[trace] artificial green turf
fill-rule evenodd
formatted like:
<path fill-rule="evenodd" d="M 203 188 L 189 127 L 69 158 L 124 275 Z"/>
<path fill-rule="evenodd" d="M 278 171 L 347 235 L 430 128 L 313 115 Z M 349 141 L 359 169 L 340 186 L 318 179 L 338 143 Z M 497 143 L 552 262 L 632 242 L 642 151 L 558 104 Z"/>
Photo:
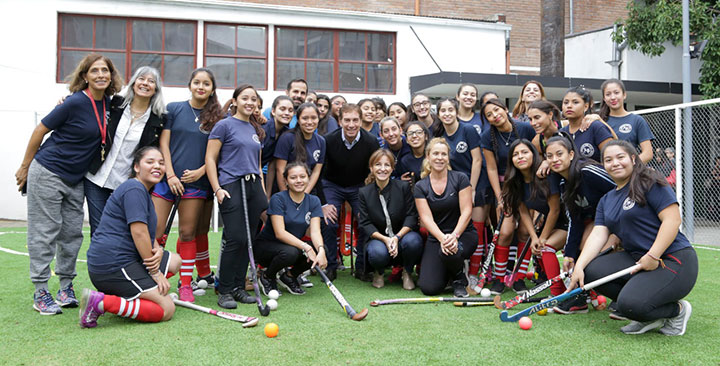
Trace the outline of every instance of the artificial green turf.
<path fill-rule="evenodd" d="M 591 311 L 584 315 L 532 315 L 533 329 L 521 331 L 516 323 L 502 323 L 494 307 L 457 308 L 448 303 L 393 305 L 371 308 L 368 317 L 362 322 L 350 321 L 317 276 L 309 277 L 315 285 L 303 296 L 283 295 L 279 300 L 279 309 L 261 320 L 257 327 L 244 329 L 237 323 L 179 307 L 170 323 L 142 324 L 112 315 L 101 316 L 96 329 L 81 329 L 78 325 L 78 309 L 67 309 L 63 315 L 41 316 L 32 309 L 33 286 L 28 278 L 28 257 L 0 252 L 0 266 L 5 283 L 0 293 L 0 364 L 17 365 L 58 365 L 89 364 L 114 365 L 122 363 L 188 365 L 283 364 L 346 365 L 385 364 L 404 365 L 427 364 L 504 364 L 539 365 L 616 364 L 720 365 L 720 326 L 717 290 L 720 286 L 720 251 L 698 249 L 700 273 L 695 289 L 687 298 L 694 307 L 686 336 L 669 337 L 656 333 L 634 336 L 623 335 L 618 328 L 627 323 L 609 320 L 607 311 Z M 390 284 L 382 289 L 373 289 L 370 284 L 351 279 L 348 270 L 339 273 L 335 284 L 356 310 L 368 307 L 371 300 L 423 296 L 419 290 L 404 291 L 399 284 Z M 25 228 L 0 230 L 0 246 L 20 252 L 27 252 Z M 90 285 L 86 263 L 78 262 L 75 286 L 77 292 Z M 263 326 L 269 322 L 280 324 L 279 337 L 272 339 L 264 337 Z M 220 234 L 211 234 L 211 264 L 216 264 Z M 217 308 L 215 294 L 196 297 L 197 304 Z M 235 312 L 258 317 L 257 305 L 241 305 Z M 52 277 L 49 287 L 54 294 L 58 287 L 57 277 Z M 79 257 L 84 260 L 89 240 L 87 235 Z M 508 291 L 503 299 L 515 296 Z"/>

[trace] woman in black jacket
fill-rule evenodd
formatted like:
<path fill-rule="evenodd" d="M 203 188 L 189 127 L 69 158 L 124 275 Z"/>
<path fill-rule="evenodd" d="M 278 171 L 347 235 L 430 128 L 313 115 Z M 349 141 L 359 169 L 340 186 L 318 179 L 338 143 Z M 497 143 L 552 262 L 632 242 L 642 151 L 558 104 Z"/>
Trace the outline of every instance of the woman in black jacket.
<path fill-rule="evenodd" d="M 417 230 L 417 213 L 409 184 L 402 180 L 390 178 L 395 166 L 395 159 L 391 151 L 384 149 L 379 149 L 372 154 L 369 160 L 370 173 L 366 181 L 366 185 L 359 190 L 360 207 L 359 212 L 359 226 L 364 238 L 368 239 L 366 247 L 368 263 L 374 270 L 372 285 L 378 289 L 384 286 L 383 271 L 390 264 L 402 264 L 404 269 L 402 275 L 403 288 L 407 290 L 415 289 L 415 285 L 411 276 L 414 265 L 418 263 L 422 253 L 423 241 Z"/>
<path fill-rule="evenodd" d="M 95 156 L 90 165 L 89 171 L 85 176 L 84 191 L 88 206 L 91 235 L 98 226 L 105 205 L 111 193 L 122 183 L 127 179 L 132 167 L 133 153 L 143 146 L 158 146 L 159 137 L 165 121 L 165 105 L 162 94 L 162 87 L 159 73 L 154 67 L 142 66 L 136 71 L 123 94 L 113 96 L 110 105 L 110 115 L 107 127 L 107 137 L 104 149 L 105 154 Z"/>

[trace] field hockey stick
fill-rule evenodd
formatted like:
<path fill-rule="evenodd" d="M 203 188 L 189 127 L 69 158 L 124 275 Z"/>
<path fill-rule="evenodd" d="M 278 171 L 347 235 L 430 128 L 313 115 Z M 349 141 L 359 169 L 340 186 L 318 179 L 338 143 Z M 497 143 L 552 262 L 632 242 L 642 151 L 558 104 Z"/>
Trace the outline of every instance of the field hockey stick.
<path fill-rule="evenodd" d="M 582 292 L 586 291 L 626 275 L 634 271 L 640 270 L 641 266 L 639 263 L 632 266 L 599 279 L 583 286 L 562 294 L 543 301 L 538 304 L 523 310 L 513 315 L 509 316 L 507 310 L 503 310 L 500 314 L 500 319 L 504 322 L 516 322 L 522 317 L 531 315 L 541 310 L 553 307 L 565 300 L 576 296 Z"/>
<path fill-rule="evenodd" d="M 175 216 L 181 199 L 181 195 L 177 195 L 175 199 L 163 234 L 157 241 L 163 248 L 166 246 L 166 241 L 168 237 Z"/>
<path fill-rule="evenodd" d="M 423 298 L 402 298 L 396 299 L 378 300 L 380 299 L 375 300 L 370 303 L 371 306 L 375 307 L 383 305 L 400 304 L 417 304 L 424 303 L 447 302 L 492 302 L 492 298 L 484 297 L 466 297 L 468 298 L 460 297 L 427 297 Z"/>
<path fill-rule="evenodd" d="M 517 279 L 519 270 L 524 258 L 529 250 L 532 237 L 528 237 L 522 250 L 520 254 L 517 258 L 515 265 L 512 272 L 509 276 L 505 276 L 504 282 L 506 286 L 511 287 Z M 536 219 L 534 224 L 534 228 L 536 235 L 541 228 L 540 223 L 544 216 L 543 214 L 539 214 Z"/>
<path fill-rule="evenodd" d="M 319 273 L 322 279 L 336 300 L 343 308 L 346 313 L 352 320 L 359 321 L 363 320 L 368 314 L 368 309 L 364 308 L 358 313 L 354 310 L 339 291 L 330 280 L 327 276 L 322 269 L 321 270 L 316 264 L 313 269 L 318 273 Z"/>
<path fill-rule="evenodd" d="M 251 230 L 249 224 L 246 191 L 245 185 L 247 180 L 243 178 L 240 183 L 241 185 L 245 224 L 247 232 L 249 258 L 252 276 L 253 287 L 259 311 L 262 316 L 268 316 L 270 312 L 269 307 L 263 305 L 258 283 L 257 270 L 254 257 L 252 245 L 252 239 Z"/>
<path fill-rule="evenodd" d="M 492 261 L 495 247 L 499 238 L 500 231 L 505 215 L 503 214 L 498 221 L 497 226 L 493 234 L 492 240 L 488 246 L 485 260 L 481 269 L 481 276 L 479 276 L 479 282 L 474 290 L 478 293 L 481 291 L 484 286 L 488 276 L 488 272 Z"/>
<path fill-rule="evenodd" d="M 468 302 L 465 301 L 461 302 L 453 302 L 453 305 L 457 307 L 467 307 L 486 306 L 491 306 L 495 303 L 491 302 Z"/>
<path fill-rule="evenodd" d="M 176 305 L 198 311 L 206 313 L 217 316 L 221 318 L 238 322 L 242 323 L 242 327 L 254 327 L 258 323 L 259 319 L 255 317 L 251 317 L 245 316 L 238 314 L 221 311 L 219 311 L 189 302 L 179 300 L 176 293 L 171 293 L 170 295 Z"/>
<path fill-rule="evenodd" d="M 500 295 L 495 296 L 495 300 L 494 298 L 496 308 L 503 310 L 509 309 L 521 303 L 529 302 L 532 297 L 540 293 L 550 287 L 552 284 L 563 281 L 571 272 L 563 272 L 555 277 L 546 281 L 519 295 L 518 295 L 512 299 L 502 302 L 500 299 Z"/>

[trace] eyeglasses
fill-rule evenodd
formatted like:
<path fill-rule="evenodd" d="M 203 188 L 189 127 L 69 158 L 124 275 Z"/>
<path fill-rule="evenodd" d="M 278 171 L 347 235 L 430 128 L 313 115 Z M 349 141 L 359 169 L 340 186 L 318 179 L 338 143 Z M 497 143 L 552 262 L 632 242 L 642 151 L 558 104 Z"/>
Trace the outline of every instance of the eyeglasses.
<path fill-rule="evenodd" d="M 418 102 L 411 104 L 414 106 L 412 107 L 418 108 L 422 106 L 426 107 L 430 105 L 430 102 L 428 101 L 424 101 L 422 102 Z"/>
<path fill-rule="evenodd" d="M 413 131 L 407 132 L 408 137 L 421 136 L 425 135 L 424 134 L 424 131 L 420 130 L 417 130 Z"/>

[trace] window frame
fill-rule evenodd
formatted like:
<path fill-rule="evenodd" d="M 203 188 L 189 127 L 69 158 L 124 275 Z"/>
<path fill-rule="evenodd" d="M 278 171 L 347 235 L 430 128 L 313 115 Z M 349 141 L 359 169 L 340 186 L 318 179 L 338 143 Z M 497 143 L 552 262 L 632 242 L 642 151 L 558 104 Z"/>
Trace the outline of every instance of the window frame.
<path fill-rule="evenodd" d="M 248 59 L 265 60 L 265 70 L 264 74 L 265 80 L 265 88 L 255 88 L 259 91 L 269 91 L 268 82 L 269 54 L 268 56 L 269 48 L 268 44 L 269 38 L 269 26 L 264 24 L 235 23 L 223 22 L 204 22 L 203 33 L 203 67 L 207 67 L 207 58 L 210 57 L 244 59 Z M 208 25 L 216 25 L 240 27 L 253 27 L 264 28 L 265 32 L 265 37 L 264 41 L 265 45 L 265 56 L 247 56 L 235 55 L 209 54 L 207 51 L 207 29 Z M 236 85 L 231 88 L 218 86 L 218 89 L 233 90 L 239 85 Z M 237 64 L 235 64 L 235 76 L 234 80 L 237 81 Z M 235 45 L 237 48 L 237 30 L 235 33 L 236 40 Z"/>
<path fill-rule="evenodd" d="M 156 54 L 161 56 L 189 56 L 193 57 L 194 68 L 197 68 L 198 39 L 198 21 L 175 19 L 139 17 L 130 17 L 88 14 L 66 13 L 58 13 L 57 22 L 57 28 L 58 32 L 57 36 L 56 65 L 56 83 L 67 83 L 62 79 L 61 70 L 61 59 L 62 51 L 77 51 L 90 53 L 93 52 L 102 54 L 107 53 L 124 53 L 125 57 L 125 65 L 120 68 L 118 64 L 114 66 L 120 71 L 125 83 L 129 82 L 134 70 L 132 70 L 132 54 Z M 133 50 L 132 38 L 133 32 L 132 28 L 133 24 L 132 22 L 137 20 L 144 21 L 155 21 L 162 22 L 162 48 L 165 49 L 165 22 L 180 23 L 191 24 L 194 28 L 193 40 L 192 44 L 193 48 L 192 52 L 160 51 Z M 63 23 L 63 17 L 76 17 L 91 18 L 93 22 L 92 47 L 87 48 L 79 47 L 62 47 Z M 120 19 L 126 21 L 125 28 L 125 45 L 124 50 L 115 49 L 95 48 L 97 42 L 96 33 L 96 21 L 101 18 L 106 19 Z M 163 57 L 159 71 L 164 80 L 165 61 Z M 185 85 L 166 84 L 163 79 L 163 85 L 167 87 L 185 87 Z"/>
<path fill-rule="evenodd" d="M 333 71 L 332 90 L 310 88 L 314 91 L 328 93 L 361 94 L 390 95 L 396 94 L 397 88 L 397 32 L 379 31 L 371 31 L 355 29 L 319 28 L 288 26 L 275 26 L 274 35 L 274 55 L 273 59 L 274 71 L 273 84 L 274 90 L 285 90 L 286 85 L 278 85 L 278 61 L 304 61 L 304 73 L 303 78 L 307 78 L 308 62 L 331 62 L 333 66 Z M 278 57 L 278 34 L 280 29 L 285 29 L 300 30 L 304 31 L 305 40 L 304 42 L 305 58 L 289 57 Z M 360 33 L 365 35 L 365 60 L 344 60 L 340 59 L 340 54 L 339 41 L 341 32 L 351 32 Z M 308 46 L 307 31 L 327 31 L 332 32 L 332 37 L 333 47 L 332 51 L 333 59 L 323 59 L 307 58 Z M 369 34 L 378 34 L 391 35 L 393 43 L 393 62 L 388 62 L 376 61 L 368 60 L 367 42 Z M 339 83 L 339 67 L 341 63 L 351 63 L 364 65 L 364 87 L 363 91 L 340 90 Z M 383 92 L 373 91 L 368 91 L 368 64 L 385 65 L 390 65 L 393 67 L 392 78 L 392 90 Z"/>

